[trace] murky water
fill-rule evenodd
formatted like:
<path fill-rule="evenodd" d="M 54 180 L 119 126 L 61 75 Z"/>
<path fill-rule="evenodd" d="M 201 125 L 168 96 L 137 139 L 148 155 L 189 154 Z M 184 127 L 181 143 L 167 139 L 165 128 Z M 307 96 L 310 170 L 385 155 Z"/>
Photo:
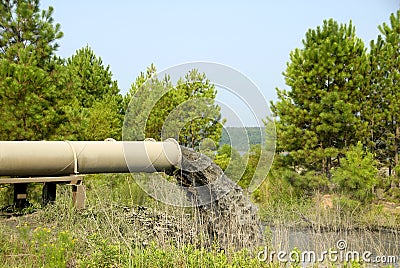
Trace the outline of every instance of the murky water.
<path fill-rule="evenodd" d="M 280 248 L 286 250 L 295 248 L 295 247 L 301 250 L 311 250 L 336 248 L 337 241 L 341 240 L 345 240 L 349 248 L 356 250 L 368 250 L 373 251 L 378 254 L 395 254 L 400 255 L 400 233 L 397 231 L 389 231 L 391 230 L 379 231 L 357 230 L 343 232 L 316 232 L 311 229 L 294 229 L 283 227 L 271 227 L 272 243 L 276 248 Z"/>
<path fill-rule="evenodd" d="M 266 245 L 269 252 L 274 251 L 279 251 L 290 252 L 297 248 L 302 252 L 315 252 L 317 258 L 321 257 L 324 251 L 337 251 L 336 257 L 343 262 L 346 254 L 357 252 L 361 260 L 363 254 L 371 253 L 371 262 L 366 266 L 371 267 L 381 267 L 383 263 L 374 263 L 374 258 L 379 257 L 386 258 L 386 265 L 392 265 L 399 268 L 400 262 L 400 232 L 392 230 L 373 231 L 365 230 L 356 230 L 335 232 L 329 231 L 317 232 L 311 229 L 300 229 L 290 228 L 283 226 L 279 226 L 270 228 L 270 244 Z"/>
<path fill-rule="evenodd" d="M 182 185 L 187 187 L 187 196 L 199 210 L 199 217 L 203 224 L 207 227 L 211 240 L 217 240 L 222 248 L 250 248 L 262 244 L 263 239 L 261 226 L 257 208 L 243 192 L 241 188 L 228 178 L 218 166 L 208 157 L 185 147 L 181 147 L 183 158 L 180 170 L 176 170 L 171 173 L 177 180 Z"/>

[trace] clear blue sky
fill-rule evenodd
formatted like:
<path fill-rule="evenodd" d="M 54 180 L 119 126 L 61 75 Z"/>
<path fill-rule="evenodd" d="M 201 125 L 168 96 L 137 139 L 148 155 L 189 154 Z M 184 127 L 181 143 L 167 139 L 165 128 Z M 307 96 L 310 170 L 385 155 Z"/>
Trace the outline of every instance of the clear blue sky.
<path fill-rule="evenodd" d="M 400 0 L 313 0 L 219 1 L 147 1 L 63 0 L 41 0 L 42 9 L 50 5 L 55 8 L 54 18 L 61 26 L 64 36 L 59 42 L 60 46 L 58 54 L 63 57 L 69 57 L 78 49 L 88 45 L 101 57 L 106 65 L 110 65 L 115 80 L 117 80 L 122 93 L 127 92 L 131 84 L 141 71 L 145 71 L 147 66 L 154 63 L 160 71 L 174 65 L 192 61 L 210 61 L 228 65 L 238 70 L 255 82 L 267 100 L 276 100 L 275 87 L 285 87 L 282 73 L 285 69 L 291 49 L 302 46 L 301 42 L 307 30 L 321 25 L 324 19 L 332 18 L 341 23 L 347 23 L 352 20 L 358 36 L 367 44 L 379 34 L 377 26 L 384 22 L 388 22 L 390 14 L 400 8 Z"/>

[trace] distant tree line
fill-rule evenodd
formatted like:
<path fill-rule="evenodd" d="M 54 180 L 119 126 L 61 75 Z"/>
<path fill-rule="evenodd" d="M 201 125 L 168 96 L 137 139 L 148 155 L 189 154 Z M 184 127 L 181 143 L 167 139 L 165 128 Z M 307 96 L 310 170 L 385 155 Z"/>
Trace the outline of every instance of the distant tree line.
<path fill-rule="evenodd" d="M 225 127 L 222 131 L 222 133 L 220 141 L 220 145 L 227 144 L 232 146 L 238 151 L 245 152 L 249 150 L 251 145 L 262 144 L 265 137 L 264 133 L 265 131 L 264 127 Z"/>

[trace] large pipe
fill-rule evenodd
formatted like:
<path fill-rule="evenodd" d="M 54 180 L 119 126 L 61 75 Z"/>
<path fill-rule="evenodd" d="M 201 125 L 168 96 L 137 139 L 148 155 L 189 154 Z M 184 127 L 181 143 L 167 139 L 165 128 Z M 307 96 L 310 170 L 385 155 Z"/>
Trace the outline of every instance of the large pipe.
<path fill-rule="evenodd" d="M 122 142 L 116 141 L 0 141 L 0 176 L 52 176 L 76 174 L 111 173 L 148 172 L 154 172 L 166 170 L 174 166 L 178 166 L 181 160 L 181 152 L 179 144 L 174 140 L 167 140 L 163 142 L 145 141 L 126 141 Z"/>

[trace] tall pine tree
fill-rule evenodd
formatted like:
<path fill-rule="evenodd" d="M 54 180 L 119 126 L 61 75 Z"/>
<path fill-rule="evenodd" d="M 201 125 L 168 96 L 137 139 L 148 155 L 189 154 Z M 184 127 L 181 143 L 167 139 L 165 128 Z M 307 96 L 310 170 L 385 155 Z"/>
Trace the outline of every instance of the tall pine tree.
<path fill-rule="evenodd" d="M 40 67 L 44 68 L 52 57 L 55 50 L 56 51 L 59 45 L 56 41 L 64 35 L 60 30 L 60 24 L 55 24 L 52 16 L 53 12 L 53 8 L 49 6 L 48 10 L 40 10 L 39 4 L 39 0 L 8 0 L 0 2 L 0 58 L 7 59 L 15 62 L 26 61 L 30 54 L 35 54 L 35 63 Z"/>
<path fill-rule="evenodd" d="M 38 0 L 2 1 L 0 8 L 0 115 L 2 123 L 0 127 L 0 139 L 11 140 L 19 140 L 52 139 L 59 125 L 66 119 L 62 103 L 67 93 L 64 89 L 61 61 L 55 58 L 54 53 L 58 46 L 56 42 L 62 35 L 59 24 L 54 24 L 52 16 L 52 8 L 40 11 Z"/>
<path fill-rule="evenodd" d="M 167 137 L 173 137 L 179 140 L 182 145 L 192 148 L 198 148 L 202 141 L 206 138 L 212 140 L 217 146 L 222 133 L 222 126 L 224 122 L 221 118 L 220 107 L 214 103 L 216 96 L 215 86 L 207 79 L 205 73 L 200 73 L 195 68 L 186 74 L 185 77 L 180 79 L 177 83 L 175 90 L 170 91 L 166 97 L 169 98 L 169 95 L 174 96 L 176 103 L 168 116 L 164 122 L 162 136 Z"/>
<path fill-rule="evenodd" d="M 113 80 L 112 74 L 110 70 L 110 66 L 104 66 L 101 58 L 97 56 L 89 46 L 77 50 L 75 54 L 66 60 L 65 69 L 65 74 L 68 79 L 65 84 L 65 88 L 69 91 L 68 102 L 63 106 L 69 119 L 60 128 L 58 132 L 60 137 L 76 140 L 103 140 L 109 137 L 117 139 L 121 138 L 122 121 L 123 117 L 122 103 L 123 99 L 119 92 L 117 81 Z"/>
<path fill-rule="evenodd" d="M 330 177 L 332 167 L 340 162 L 340 158 L 348 147 L 355 144 L 361 139 L 366 129 L 366 124 L 361 121 L 360 104 L 363 99 L 365 84 L 364 76 L 367 72 L 367 61 L 366 50 L 362 41 L 355 34 L 355 29 L 351 22 L 347 25 L 338 23 L 332 19 L 323 22 L 323 26 L 308 31 L 303 42 L 303 48 L 292 51 L 290 55 L 290 60 L 284 73 L 286 84 L 290 87 L 289 91 L 277 89 L 278 101 L 272 104 L 272 111 L 278 118 L 276 126 L 278 138 L 277 150 L 290 152 L 289 157 L 291 163 L 307 169 L 319 170 Z"/>
<path fill-rule="evenodd" d="M 378 27 L 381 33 L 376 40 L 371 42 L 370 65 L 371 65 L 370 88 L 367 105 L 365 113 L 366 119 L 369 123 L 369 145 L 380 161 L 385 164 L 391 169 L 399 164 L 400 136 L 400 37 L 400 9 L 396 13 L 392 13 L 390 17 L 390 25 L 385 23 Z"/>
<path fill-rule="evenodd" d="M 221 136 L 223 120 L 221 120 L 220 107 L 214 103 L 216 92 L 214 85 L 207 80 L 205 74 L 201 74 L 196 70 L 189 71 L 186 76 L 180 79 L 174 87 L 167 75 L 161 79 L 156 76 L 156 70 L 154 65 L 151 65 L 146 72 L 141 74 L 132 85 L 131 89 L 124 102 L 126 106 L 126 111 L 123 136 L 125 140 L 142 140 L 146 138 L 153 138 L 157 140 L 163 140 L 167 138 L 174 138 L 178 140 L 180 144 L 193 148 L 198 148 L 203 139 L 208 138 L 212 140 L 217 144 Z"/>

